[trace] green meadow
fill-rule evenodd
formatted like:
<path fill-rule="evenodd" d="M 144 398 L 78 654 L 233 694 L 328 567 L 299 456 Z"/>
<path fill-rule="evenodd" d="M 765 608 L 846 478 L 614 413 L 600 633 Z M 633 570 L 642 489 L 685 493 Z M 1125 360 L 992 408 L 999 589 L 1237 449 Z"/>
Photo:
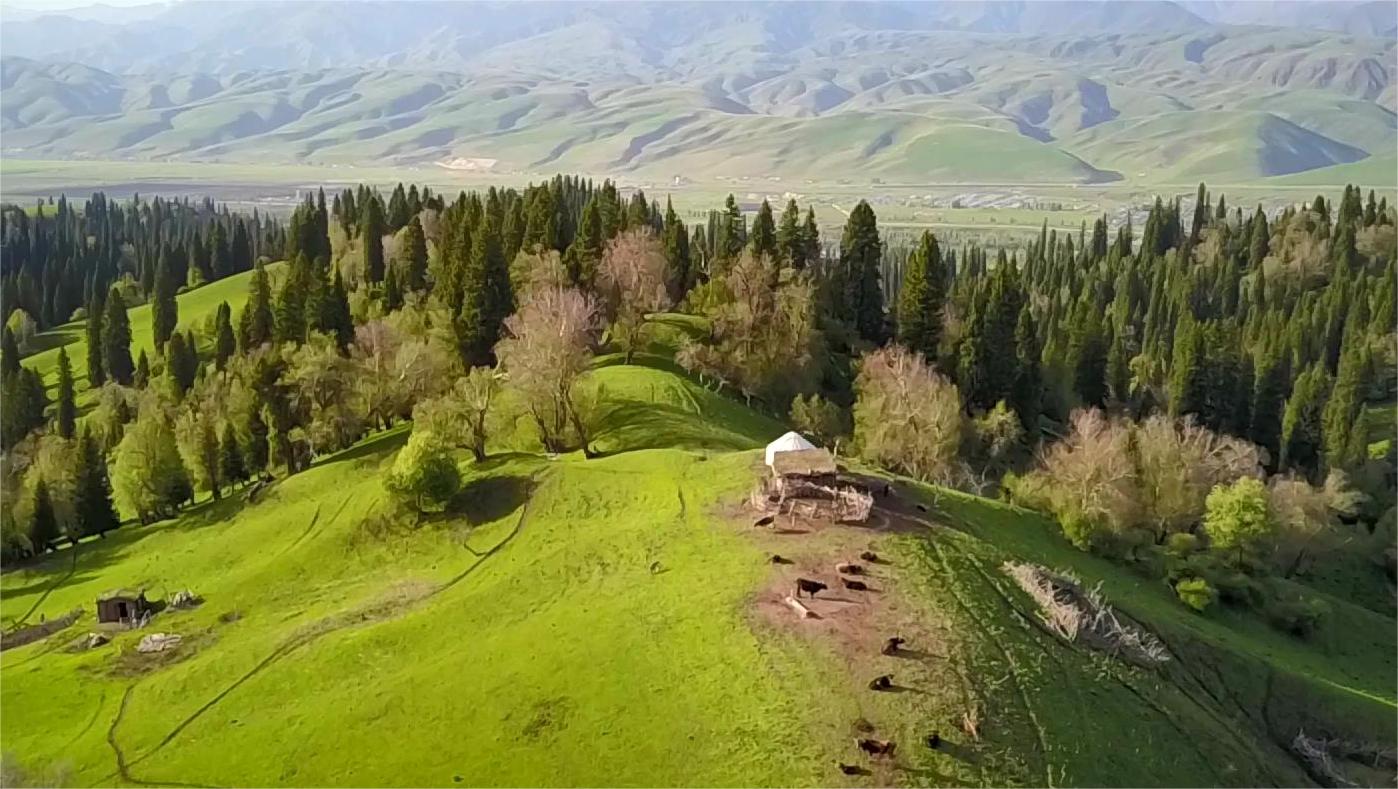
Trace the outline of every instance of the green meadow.
<path fill-rule="evenodd" d="M 1335 614 L 1314 641 L 1293 640 L 1240 613 L 1188 613 L 1163 586 L 1070 548 L 1046 519 L 1005 504 L 899 480 L 900 504 L 871 526 L 757 536 L 741 506 L 761 467 L 761 446 L 785 427 L 684 377 L 662 356 L 646 355 L 635 366 L 601 357 L 592 374 L 604 387 L 606 409 L 596 457 L 538 455 L 525 423 L 503 429 L 485 462 L 459 461 L 467 484 L 451 514 L 408 528 L 387 517 L 380 473 L 406 438 L 406 427 L 382 433 L 275 484 L 250 503 L 242 494 L 198 505 L 172 521 L 127 527 L 0 576 L 0 616 L 8 627 L 83 609 L 78 624 L 43 641 L 5 651 L 0 666 L 0 731 L 7 767 L 70 785 L 1141 785 L 1294 785 L 1310 781 L 1278 738 L 1300 726 L 1340 727 L 1380 741 L 1394 738 L 1394 639 L 1390 619 L 1335 598 Z M 1071 570 L 1167 643 L 1173 660 L 1149 671 L 1052 636 L 1037 623 L 1032 603 L 998 568 L 1008 558 Z M 785 578 L 768 553 L 823 555 L 858 543 L 886 560 L 848 627 L 798 621 L 765 603 Z M 147 631 L 119 632 L 110 644 L 82 652 L 69 645 L 92 627 L 92 599 L 115 587 L 143 587 L 158 599 L 187 588 L 204 598 L 199 608 L 159 613 Z M 895 759 L 863 761 L 852 744 L 857 735 L 898 741 Z M 142 634 L 154 631 L 182 634 L 177 650 L 150 656 L 134 651 Z M 915 652 L 902 659 L 878 656 L 876 639 L 888 632 L 909 634 Z M 888 671 L 905 692 L 875 694 L 864 687 L 870 676 Z M 871 764 L 873 775 L 845 775 L 835 762 Z M 982 721 L 979 740 L 959 727 L 968 711 Z M 934 752 L 920 742 L 934 730 L 947 742 Z M 223 282 L 213 305 L 240 288 Z M 678 317 L 667 321 L 676 333 L 694 328 Z M 860 631 L 862 617 L 883 629 Z"/>

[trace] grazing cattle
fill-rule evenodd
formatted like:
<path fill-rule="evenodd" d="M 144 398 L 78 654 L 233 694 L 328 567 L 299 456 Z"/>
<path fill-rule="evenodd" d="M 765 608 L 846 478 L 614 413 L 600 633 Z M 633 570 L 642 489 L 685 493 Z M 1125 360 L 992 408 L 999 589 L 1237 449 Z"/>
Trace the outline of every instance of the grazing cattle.
<path fill-rule="evenodd" d="M 807 593 L 809 597 L 814 598 L 818 592 L 828 589 L 827 585 L 821 582 L 804 578 L 797 578 L 796 598 L 800 598 L 802 592 Z"/>
<path fill-rule="evenodd" d="M 915 506 L 919 511 L 924 513 L 928 512 L 928 508 L 924 505 L 919 503 Z"/>
<path fill-rule="evenodd" d="M 893 655 L 897 653 L 906 640 L 901 637 L 895 636 L 887 639 L 881 650 L 882 655 Z"/>
<path fill-rule="evenodd" d="M 872 739 L 873 738 L 857 738 L 856 742 L 859 748 L 872 756 L 892 756 L 896 748 L 896 743 L 892 741 Z"/>
<path fill-rule="evenodd" d="M 891 690 L 893 686 L 893 675 L 890 674 L 877 677 L 869 682 L 868 686 L 870 690 L 882 691 Z"/>
<path fill-rule="evenodd" d="M 863 567 L 859 565 L 851 563 L 839 563 L 834 567 L 838 573 L 853 575 L 862 575 L 864 571 Z"/>
<path fill-rule="evenodd" d="M 860 559 L 871 563 L 876 563 L 880 561 L 878 555 L 871 551 L 862 551 L 859 556 Z"/>
<path fill-rule="evenodd" d="M 941 738 L 939 732 L 934 732 L 927 736 L 925 741 L 928 748 L 935 750 L 939 748 L 941 743 Z"/>
<path fill-rule="evenodd" d="M 857 591 L 868 591 L 867 585 L 861 581 L 842 578 L 841 579 L 843 586 L 847 589 Z"/>
<path fill-rule="evenodd" d="M 861 775 L 866 771 L 861 766 L 848 764 L 841 762 L 836 762 L 841 772 L 846 775 Z"/>
<path fill-rule="evenodd" d="M 894 497 L 894 490 L 891 484 L 884 484 L 882 492 L 884 497 L 889 498 Z"/>
<path fill-rule="evenodd" d="M 775 564 L 791 564 L 794 563 L 790 560 L 777 554 L 773 554 L 770 558 L 770 563 Z"/>
<path fill-rule="evenodd" d="M 763 527 L 772 525 L 775 520 L 775 516 L 771 515 L 767 515 L 757 520 L 752 524 L 756 527 Z"/>

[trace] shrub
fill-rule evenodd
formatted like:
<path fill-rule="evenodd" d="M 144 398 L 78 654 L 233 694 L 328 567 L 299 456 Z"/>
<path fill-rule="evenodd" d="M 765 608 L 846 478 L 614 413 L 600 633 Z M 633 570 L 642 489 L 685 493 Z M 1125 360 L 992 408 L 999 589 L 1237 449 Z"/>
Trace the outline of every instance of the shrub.
<path fill-rule="evenodd" d="M 1266 614 L 1269 622 L 1275 627 L 1300 638 L 1311 638 L 1330 614 L 1329 606 L 1321 600 L 1294 595 L 1274 600 L 1267 608 Z"/>
<path fill-rule="evenodd" d="M 1177 558 L 1184 558 L 1198 551 L 1201 547 L 1200 539 L 1195 535 L 1188 533 L 1175 533 L 1166 538 L 1165 549 L 1170 556 Z"/>
<path fill-rule="evenodd" d="M 1198 612 L 1203 612 L 1215 601 L 1217 594 L 1213 587 L 1204 579 L 1195 577 L 1179 580 L 1175 585 L 1175 591 L 1178 597 L 1185 605 Z"/>
<path fill-rule="evenodd" d="M 1257 547 L 1271 534 L 1272 527 L 1266 486 L 1258 479 L 1245 477 L 1226 485 L 1218 485 L 1207 495 L 1204 527 L 1215 550 L 1236 554 L 1234 562 L 1241 563 L 1244 551 Z"/>
<path fill-rule="evenodd" d="M 384 485 L 399 502 L 420 513 L 443 510 L 460 489 L 461 483 L 459 472 L 447 444 L 432 432 L 414 430 L 406 446 L 398 453 L 391 471 Z"/>

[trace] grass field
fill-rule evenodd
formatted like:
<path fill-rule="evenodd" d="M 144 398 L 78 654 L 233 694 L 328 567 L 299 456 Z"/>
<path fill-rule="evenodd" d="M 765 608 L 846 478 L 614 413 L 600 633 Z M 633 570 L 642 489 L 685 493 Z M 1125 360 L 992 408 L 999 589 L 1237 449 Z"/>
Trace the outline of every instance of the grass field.
<path fill-rule="evenodd" d="M 59 348 L 66 347 L 74 373 L 79 405 L 87 405 L 91 397 L 86 367 L 87 349 L 85 321 L 75 321 L 41 333 L 33 340 L 34 347 L 42 349 L 23 358 L 24 364 L 33 368 L 41 374 L 52 392 L 57 383 L 57 367 Z M 207 343 L 209 333 L 204 328 L 213 318 L 220 304 L 227 301 L 233 311 L 235 320 L 247 298 L 249 282 L 253 273 L 249 271 L 234 275 L 183 293 L 177 297 L 179 322 L 177 328 L 180 332 L 196 327 Z M 128 309 L 132 338 L 132 355 L 135 360 L 143 349 L 155 362 L 151 305 L 146 303 Z M 275 263 L 267 267 L 270 276 L 275 277 L 281 266 Z"/>
<path fill-rule="evenodd" d="M 1393 622 L 1336 601 L 1337 615 L 1315 643 L 1291 640 L 1240 614 L 1190 615 L 1161 587 L 1070 548 L 1042 518 L 995 502 L 900 482 L 932 515 L 895 509 L 876 530 L 849 527 L 756 535 L 739 508 L 760 462 L 760 447 L 783 426 L 682 377 L 663 358 L 646 356 L 641 366 L 603 357 L 594 373 L 605 387 L 608 409 L 595 458 L 537 456 L 525 431 L 503 433 L 485 463 L 461 462 L 468 483 L 454 514 L 411 529 L 385 521 L 380 472 L 407 435 L 404 428 L 376 436 L 272 487 L 256 504 L 232 497 L 149 527 L 132 526 L 0 576 L 0 617 L 7 626 L 90 606 L 97 593 L 119 586 L 145 587 L 157 598 L 188 587 L 206 600 L 198 609 L 160 614 L 151 629 L 185 635 L 179 650 L 152 658 L 134 652 L 140 630 L 90 652 L 66 652 L 66 644 L 92 626 L 91 614 L 57 637 L 4 652 L 0 665 L 0 731 L 8 765 L 75 785 L 157 783 L 212 785 L 1103 785 L 1296 785 L 1308 780 L 1276 743 L 1299 723 L 1338 722 L 1393 739 Z M 1058 640 L 1035 626 L 1029 601 L 997 569 L 1011 557 L 1073 570 L 1167 640 L 1176 660 L 1151 672 Z M 785 572 L 765 560 L 775 549 L 805 565 L 867 544 L 889 562 L 870 579 L 881 591 L 851 600 L 852 612 L 801 625 L 768 605 Z M 861 762 L 851 746 L 863 720 L 899 743 L 898 756 L 867 777 L 842 775 L 834 761 Z M 917 652 L 901 659 L 878 656 L 877 640 L 891 631 L 908 635 Z M 960 716 L 974 708 L 984 717 L 979 743 L 959 731 Z M 863 683 L 891 670 L 904 693 L 872 693 Z M 949 742 L 936 753 L 918 744 L 933 729 Z"/>

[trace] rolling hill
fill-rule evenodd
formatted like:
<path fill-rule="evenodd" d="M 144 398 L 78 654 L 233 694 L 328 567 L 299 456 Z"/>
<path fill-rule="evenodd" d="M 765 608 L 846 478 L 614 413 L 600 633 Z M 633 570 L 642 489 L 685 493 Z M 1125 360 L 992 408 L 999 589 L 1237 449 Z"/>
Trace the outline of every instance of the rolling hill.
<path fill-rule="evenodd" d="M 315 3 L 283 3 L 273 15 L 240 3 L 180 4 L 124 24 L 104 20 L 64 38 L 46 34 L 59 17 L 35 17 L 6 24 L 0 76 L 0 153 L 9 158 L 55 158 L 460 166 L 504 172 L 577 171 L 645 176 L 774 177 L 831 181 L 895 177 L 905 183 L 1022 181 L 1095 184 L 1125 178 L 1248 181 L 1364 162 L 1398 145 L 1393 37 L 1215 22 L 1172 3 L 923 3 L 415 4 L 416 15 L 367 2 L 327 24 Z M 1376 160 L 1369 181 L 1391 178 Z"/>
<path fill-rule="evenodd" d="M 676 374 L 662 357 L 644 356 L 637 366 L 604 357 L 594 370 L 609 398 L 597 459 L 539 455 L 526 426 L 499 435 L 486 462 L 460 462 L 469 483 L 456 513 L 408 530 L 383 519 L 381 472 L 406 437 L 403 429 L 380 434 L 266 490 L 252 504 L 241 495 L 202 504 L 173 521 L 122 530 L 0 577 L 0 615 L 8 625 L 90 608 L 93 596 L 117 586 L 143 586 L 159 597 L 189 587 L 204 599 L 196 609 L 160 613 L 150 628 L 184 635 L 176 651 L 142 656 L 131 631 L 94 650 L 69 650 L 91 618 L 49 639 L 6 651 L 0 686 L 7 768 L 83 784 L 316 785 L 669 785 L 1303 785 L 1312 780 L 1286 746 L 1300 728 L 1390 742 L 1394 736 L 1392 620 L 1336 598 L 1333 617 L 1313 641 L 1300 642 L 1226 608 L 1201 617 L 1180 606 L 1166 589 L 1073 549 L 1041 518 L 1014 507 L 900 480 L 868 528 L 801 521 L 779 531 L 753 530 L 741 507 L 760 464 L 760 446 L 783 427 Z M 1172 660 L 1152 670 L 1058 639 L 1039 625 L 1033 604 L 999 569 L 1006 560 L 1033 562 L 1075 573 L 1166 643 Z M 862 550 L 878 551 L 868 591 L 830 595 L 821 620 L 796 620 L 780 602 L 796 572 L 819 576 L 837 559 Z M 861 735 L 898 741 L 894 759 L 862 761 L 852 744 Z M 909 638 L 908 651 L 889 658 L 876 649 L 894 631 Z M 892 672 L 900 692 L 874 694 L 864 683 Z M 869 764 L 871 775 L 844 775 L 835 762 Z M 968 713 L 982 721 L 979 739 L 960 728 Z M 920 744 L 934 730 L 946 741 L 937 751 Z M 796 565 L 772 565 L 774 550 Z"/>

